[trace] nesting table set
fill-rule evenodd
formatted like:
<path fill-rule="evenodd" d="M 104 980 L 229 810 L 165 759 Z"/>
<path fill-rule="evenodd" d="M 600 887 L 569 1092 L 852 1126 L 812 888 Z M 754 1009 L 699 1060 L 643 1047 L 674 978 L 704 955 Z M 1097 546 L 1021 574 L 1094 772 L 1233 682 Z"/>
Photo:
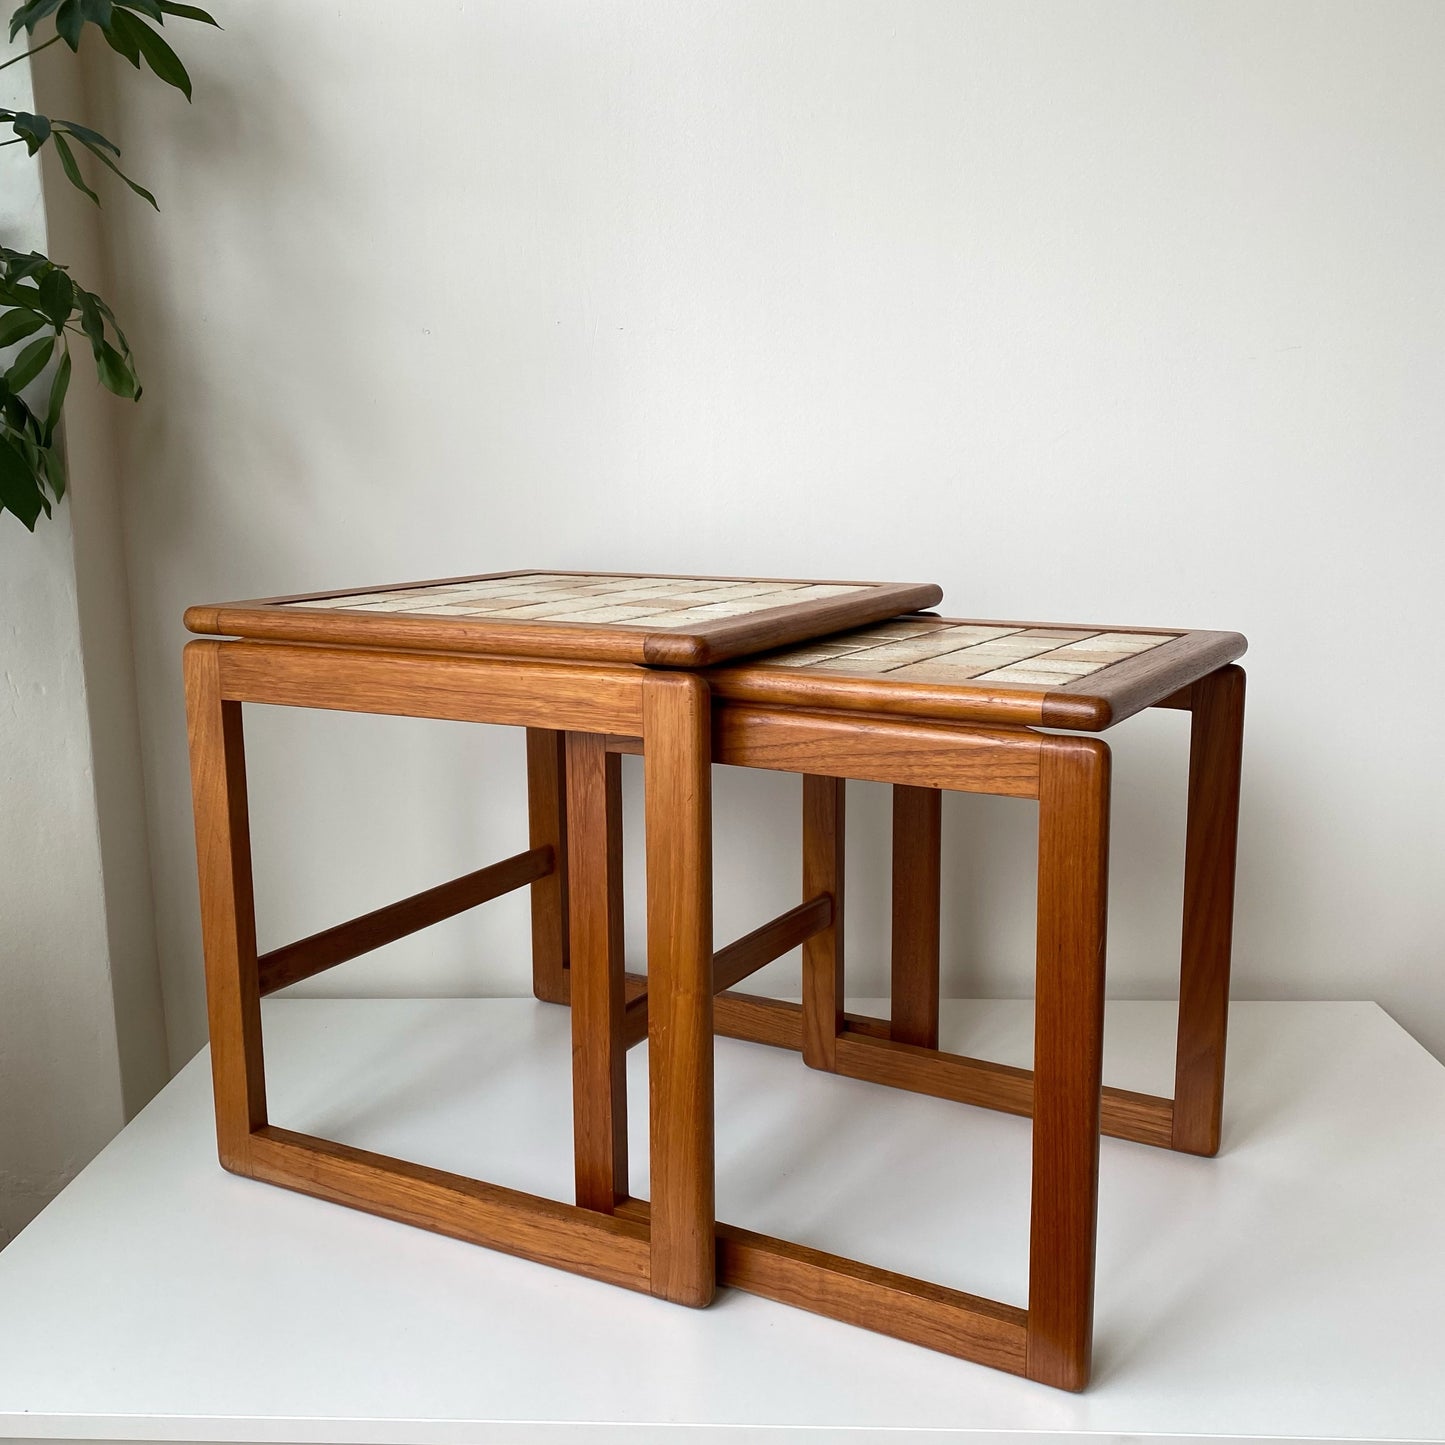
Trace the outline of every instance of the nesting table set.
<path fill-rule="evenodd" d="M 1100 1133 L 1201 1156 L 1216 1153 L 1220 1138 L 1244 695 L 1238 633 L 947 619 L 927 613 L 943 596 L 935 585 L 520 572 L 190 608 L 185 669 L 219 1158 L 228 1170 L 687 1305 L 705 1306 L 728 1285 L 1071 1391 L 1089 1380 Z M 294 1132 L 267 1120 L 260 998 L 523 885 L 531 886 L 534 993 L 571 1009 L 576 1200 L 567 1204 Z M 1032 1117 L 1033 1161 L 1028 1299 L 996 1302 L 716 1221 L 714 1203 L 713 1034 L 799 1051 L 806 1066 L 898 1089 Z M 525 728 L 530 836 L 526 851 L 259 957 L 256 942 L 241 709 L 246 702 L 467 721 Z M 1176 1080 L 1172 1099 L 1101 1084 L 1111 749 L 1096 734 L 1150 706 L 1189 710 L 1191 725 Z M 940 800 L 944 789 L 1037 800 L 1039 824 L 1035 1066 L 1029 1071 L 939 1050 Z M 712 938 L 711 767 L 715 763 L 801 774 L 804 783 L 800 904 L 719 951 Z M 893 785 L 892 1017 L 844 1012 L 844 789 L 848 778 Z M 644 757 L 648 971 L 628 973 L 621 938 L 621 754 Z M 651 1200 L 628 1197 L 625 1054 L 648 1041 Z M 801 944 L 802 1004 L 736 991 L 737 983 Z"/>

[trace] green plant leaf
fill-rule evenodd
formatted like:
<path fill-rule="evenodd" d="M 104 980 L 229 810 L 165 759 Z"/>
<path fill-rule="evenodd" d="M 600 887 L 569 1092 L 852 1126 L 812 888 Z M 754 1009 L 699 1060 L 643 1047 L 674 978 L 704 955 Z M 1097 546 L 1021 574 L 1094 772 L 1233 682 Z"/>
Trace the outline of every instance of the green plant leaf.
<path fill-rule="evenodd" d="M 0 508 L 11 511 L 32 533 L 42 510 L 49 511 L 48 506 L 34 471 L 21 451 L 15 447 L 10 437 L 0 435 Z"/>
<path fill-rule="evenodd" d="M 139 24 L 124 10 L 116 9 L 113 15 L 112 24 L 104 32 L 108 45 L 138 69 L 140 65 L 140 46 L 135 31 Z"/>
<path fill-rule="evenodd" d="M 35 340 L 21 350 L 14 363 L 5 374 L 5 385 L 18 394 L 35 379 L 49 362 L 55 348 L 55 336 L 46 336 Z"/>
<path fill-rule="evenodd" d="M 12 14 L 10 25 L 10 37 L 12 41 L 22 28 L 32 34 L 39 23 L 59 7 L 61 0 L 30 0 Z"/>
<path fill-rule="evenodd" d="M 36 252 L 22 253 L 6 248 L 0 248 L 0 261 L 3 261 L 5 275 L 12 280 L 27 279 L 40 274 L 56 266 L 48 257 Z M 58 269 L 66 269 L 62 265 Z"/>
<path fill-rule="evenodd" d="M 131 350 L 125 336 L 117 322 L 112 310 L 100 297 L 90 293 L 85 293 L 91 298 L 100 314 L 108 321 L 118 340 L 121 350 L 128 358 L 131 354 Z"/>
<path fill-rule="evenodd" d="M 104 31 L 112 22 L 112 0 L 81 0 L 81 5 L 85 18 L 95 24 Z"/>
<path fill-rule="evenodd" d="M 82 290 L 78 298 L 82 329 L 98 356 L 98 350 L 104 339 L 104 324 L 97 297 Z"/>
<path fill-rule="evenodd" d="M 19 308 L 35 312 L 43 316 L 43 311 L 39 303 L 39 294 L 37 288 L 19 285 L 0 279 L 0 306 Z"/>
<path fill-rule="evenodd" d="M 72 373 L 71 358 L 67 347 L 64 351 L 52 382 L 43 432 L 43 442 L 47 447 L 52 444 L 56 428 L 60 420 Z"/>
<path fill-rule="evenodd" d="M 164 82 L 177 88 L 190 100 L 192 95 L 192 85 L 185 67 L 166 41 L 146 24 L 127 11 L 117 6 L 109 35 L 124 32 L 156 76 Z"/>
<path fill-rule="evenodd" d="M 116 2 L 125 8 L 138 11 L 160 24 L 164 24 L 164 15 L 158 0 L 116 0 Z"/>
<path fill-rule="evenodd" d="M 9 346 L 40 329 L 45 323 L 45 318 L 31 311 L 22 309 L 10 309 L 0 316 L 0 347 Z"/>
<path fill-rule="evenodd" d="M 159 210 L 158 204 L 152 193 L 125 174 L 106 152 L 82 135 L 76 134 L 75 138 L 93 154 L 125 184 L 133 192 L 151 204 L 154 209 Z"/>
<path fill-rule="evenodd" d="M 81 35 L 85 22 L 85 16 L 81 8 L 80 0 L 63 0 L 55 15 L 55 27 L 57 32 L 73 52 L 78 50 Z"/>
<path fill-rule="evenodd" d="M 120 153 L 119 147 L 102 134 L 71 120 L 56 120 L 55 125 L 63 127 L 66 133 L 92 147 L 99 147 L 118 157 Z"/>
<path fill-rule="evenodd" d="M 67 488 L 67 481 L 62 454 L 58 444 L 51 444 L 46 447 L 42 454 L 42 462 L 46 479 L 57 502 L 63 499 Z"/>
<path fill-rule="evenodd" d="M 176 3 L 172 0 L 159 0 L 160 7 L 164 13 L 221 28 L 218 23 L 209 13 L 192 5 Z"/>
<path fill-rule="evenodd" d="M 103 341 L 95 354 L 98 374 L 102 384 L 116 395 L 126 399 L 139 399 L 140 391 L 138 380 L 128 360 L 107 342 Z"/>
<path fill-rule="evenodd" d="M 75 287 L 66 272 L 56 268 L 45 275 L 39 285 L 40 303 L 46 316 L 57 329 L 61 328 L 69 318 L 74 308 Z"/>
<path fill-rule="evenodd" d="M 51 121 L 45 116 L 22 112 L 12 112 L 9 116 L 14 133 L 24 140 L 29 154 L 33 156 L 49 138 L 51 133 Z"/>
<path fill-rule="evenodd" d="M 62 133 L 54 133 L 53 139 L 64 173 L 69 181 L 91 199 L 95 204 L 100 205 L 100 198 L 85 182 L 80 172 L 73 152 Z"/>

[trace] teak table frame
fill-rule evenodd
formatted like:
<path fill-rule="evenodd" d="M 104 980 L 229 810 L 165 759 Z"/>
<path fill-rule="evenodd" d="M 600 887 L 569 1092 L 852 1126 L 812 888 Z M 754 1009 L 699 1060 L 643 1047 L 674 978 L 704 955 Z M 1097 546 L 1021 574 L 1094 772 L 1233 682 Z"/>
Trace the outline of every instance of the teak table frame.
<path fill-rule="evenodd" d="M 1170 682 L 1242 647 L 1242 639 L 1200 633 L 1215 642 L 1190 651 L 1132 704 L 1186 709 L 1192 714 L 1176 1085 L 1173 1099 L 1101 1087 L 1111 749 L 1100 739 L 1042 733 L 1026 727 L 954 723 L 727 700 L 756 691 L 764 666 L 715 672 L 713 761 L 803 774 L 803 903 L 714 957 L 713 1028 L 720 1035 L 799 1050 L 809 1066 L 861 1080 L 1033 1117 L 1033 1159 L 1028 1308 L 1007 1305 L 719 1223 L 717 1281 L 1066 1389 L 1083 1389 L 1091 1369 L 1099 1133 L 1198 1155 L 1217 1152 L 1222 1108 L 1243 707 L 1243 671 L 1226 664 L 1161 697 Z M 597 856 L 590 887 L 538 897 L 537 937 L 558 936 L 556 906 L 570 907 L 570 937 L 587 943 L 568 969 L 553 950 L 537 949 L 537 996 L 573 1005 L 574 1057 L 589 1064 L 576 1139 L 579 1201 L 641 1221 L 649 1211 L 626 1197 L 625 1051 L 650 1033 L 648 980 L 624 973 L 620 933 L 620 789 L 617 753 L 648 753 L 645 739 L 614 736 L 606 747 L 537 735 L 529 756 L 535 816 L 570 828 L 572 856 L 585 829 Z M 1030 799 L 1039 803 L 1038 923 L 1034 1069 L 1028 1070 L 942 1052 L 938 1046 L 939 824 L 943 789 Z M 894 785 L 893 1018 L 882 1019 L 843 1013 L 844 785 L 849 777 Z M 802 943 L 802 1005 L 730 991 L 733 984 Z M 607 1006 L 595 1002 L 605 976 Z M 1100 714 L 1080 711 L 1075 726 Z"/>
<path fill-rule="evenodd" d="M 712 1115 L 710 1019 L 697 1000 L 711 997 L 710 785 L 707 686 L 692 675 L 641 669 L 239 641 L 195 641 L 185 648 L 185 667 L 213 1076 L 220 1160 L 228 1170 L 682 1303 L 704 1305 L 714 1296 Z M 638 732 L 646 741 L 649 969 L 654 999 L 650 1056 L 654 1164 L 651 1219 L 643 1222 L 503 1188 L 272 1126 L 267 1115 L 260 1014 L 261 996 L 524 884 L 554 889 L 562 864 L 558 839 L 548 836 L 516 856 L 258 958 L 256 943 L 241 710 L 246 702 L 571 730 L 581 737 Z M 588 863 L 572 860 L 579 898 L 587 897 Z M 589 1019 L 587 989 L 577 989 L 579 1021 Z"/>
<path fill-rule="evenodd" d="M 232 1171 L 693 1306 L 714 1295 L 710 723 L 708 686 L 694 675 L 645 665 L 701 665 L 885 618 L 941 599 L 937 585 L 514 570 L 473 576 L 192 607 L 185 616 L 189 630 L 240 639 L 189 643 L 185 672 L 219 1158 Z M 260 997 L 523 885 L 534 887 L 539 971 L 565 947 L 579 960 L 613 941 L 587 933 L 593 914 L 578 908 L 579 932 L 563 944 L 564 873 L 585 901 L 608 872 L 593 843 L 610 837 L 608 823 L 573 830 L 573 857 L 533 786 L 532 846 L 521 854 L 257 957 L 241 707 L 246 702 L 499 724 L 570 735 L 577 804 L 592 818 L 601 799 L 588 790 L 586 759 L 604 757 L 607 734 L 639 735 L 646 741 L 652 1199 L 647 1222 L 612 1215 L 605 1171 L 579 1171 L 578 1205 L 568 1205 L 274 1127 L 267 1118 Z M 578 1138 L 604 1137 L 610 1126 L 607 1089 L 593 1093 L 597 1061 L 586 1052 L 594 1027 L 617 1006 L 607 973 L 578 968 L 576 995 Z M 528 735 L 534 777 L 545 776 L 543 732 Z"/>
<path fill-rule="evenodd" d="M 884 604 L 929 605 L 938 589 L 878 584 L 765 584 L 753 615 L 723 618 L 697 601 L 699 579 L 661 579 L 676 610 L 662 622 L 628 626 L 615 610 L 575 623 L 575 603 L 601 610 L 628 579 L 528 572 L 462 580 L 463 601 L 482 621 L 440 615 L 433 583 L 390 589 L 373 609 L 365 594 L 342 607 L 313 606 L 348 594 L 191 609 L 188 626 L 241 637 L 190 643 L 185 668 L 218 1145 L 224 1167 L 248 1176 L 692 1306 L 708 1304 L 718 1281 L 1064 1388 L 1082 1389 L 1090 1370 L 1099 1132 L 1206 1155 L 1218 1147 L 1243 696 L 1242 637 L 1216 633 L 1138 633 L 1142 655 L 1063 687 L 944 686 L 792 671 L 782 656 L 699 672 L 662 671 L 649 663 L 706 659 L 799 640 L 817 626 L 876 621 Z M 260 997 L 526 884 L 532 888 L 535 993 L 572 1006 L 576 1204 L 550 1200 L 272 1126 L 266 1111 Z M 714 1222 L 713 1031 L 799 1050 L 813 1068 L 1033 1116 L 1030 1279 L 1027 1308 L 996 1302 Z M 524 852 L 262 956 L 257 955 L 241 709 L 246 702 L 476 722 L 526 728 L 531 846 Z M 1110 750 L 1100 739 L 1041 732 L 1038 727 L 1097 729 L 1154 704 L 1193 712 L 1177 1088 L 1173 1101 L 1101 1088 Z M 937 1050 L 940 791 L 948 789 L 1038 800 L 1040 812 L 1037 1006 L 1033 1071 L 948 1055 Z M 712 950 L 711 762 L 801 773 L 804 779 L 803 902 L 714 955 Z M 895 791 L 894 1018 L 843 1014 L 844 783 L 848 777 L 892 783 Z M 628 976 L 622 952 L 620 753 L 644 754 L 649 974 Z M 625 1053 L 648 1038 L 651 1202 L 628 1197 Z M 733 985 L 801 943 L 805 991 L 801 1006 L 733 992 Z M 495 616 L 537 585 L 539 626 Z M 999 626 L 903 618 L 902 630 L 1000 631 Z M 813 586 L 823 604 L 775 602 L 776 592 Z"/>

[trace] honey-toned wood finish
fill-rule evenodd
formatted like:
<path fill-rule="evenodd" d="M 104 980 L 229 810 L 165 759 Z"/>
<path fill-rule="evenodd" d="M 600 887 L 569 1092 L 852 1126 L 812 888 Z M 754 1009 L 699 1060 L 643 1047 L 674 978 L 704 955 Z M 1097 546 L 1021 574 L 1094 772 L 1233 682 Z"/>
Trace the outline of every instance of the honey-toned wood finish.
<path fill-rule="evenodd" d="M 1026 1310 L 720 1222 L 716 1227 L 718 1283 L 924 1347 L 1017 1374 L 1024 1374 Z M 651 1217 L 647 1201 L 632 1199 L 618 1209 L 618 1216 L 644 1224 Z"/>
<path fill-rule="evenodd" d="M 606 732 L 640 732 L 642 669 L 580 666 L 562 663 L 244 642 L 228 643 L 221 655 L 222 695 L 232 700 L 411 717 Z"/>
<path fill-rule="evenodd" d="M 780 915 L 715 953 L 713 960 L 713 987 L 715 992 L 731 989 L 739 982 L 831 925 L 834 907 L 832 897 L 822 896 L 810 900 Z M 631 1048 L 646 1039 L 648 1030 L 647 981 L 645 975 L 625 975 L 624 986 L 628 992 L 623 1022 L 623 1035 L 627 1047 Z"/>
<path fill-rule="evenodd" d="M 1103 1033 L 1110 766 L 1108 746 L 1095 740 L 1051 736 L 1044 744 L 1040 797 L 1037 967 L 1034 1057 L 1033 1165 L 1026 1373 L 1030 1379 L 1069 1390 L 1083 1389 L 1091 1367 Z"/>
<path fill-rule="evenodd" d="M 530 889 L 534 995 L 545 1002 L 564 1003 L 569 999 L 569 930 L 567 868 L 565 734 L 552 729 L 528 728 L 525 735 L 530 847 L 549 850 L 555 863 L 551 871 L 533 881 Z"/>
<path fill-rule="evenodd" d="M 712 747 L 716 761 L 738 766 L 1021 797 L 1037 796 L 1039 738 L 1025 729 L 973 728 L 821 714 L 771 707 L 728 705 L 717 710 Z"/>
<path fill-rule="evenodd" d="M 692 674 L 648 674 L 643 687 L 649 1003 L 650 1165 L 652 1195 L 651 1286 L 653 1293 L 682 1304 L 701 1306 L 710 1302 L 715 1290 L 712 1000 L 713 996 L 710 703 L 707 684 Z"/>
<path fill-rule="evenodd" d="M 697 677 L 575 664 L 362 652 L 284 644 L 204 641 L 187 647 L 185 664 L 219 1147 L 223 1165 L 236 1172 L 597 1278 L 693 1304 L 707 1303 L 716 1285 L 712 1230 L 710 777 L 708 689 Z M 564 1204 L 276 1128 L 267 1120 L 261 1044 L 260 992 L 411 932 L 509 889 L 561 876 L 565 844 L 571 873 L 539 905 L 537 921 L 545 991 L 578 1000 L 574 1022 L 579 1088 L 579 1193 L 592 1207 Z M 265 975 L 256 953 L 241 713 L 243 700 L 529 726 L 532 849 L 271 953 Z M 627 1191 L 620 1019 L 625 999 L 651 987 L 655 1018 L 653 1068 L 670 1108 L 654 1109 L 653 1171 L 658 1183 L 659 1271 L 653 1269 L 653 1229 L 609 1213 Z M 639 981 L 623 975 L 621 944 L 618 757 L 606 747 L 609 734 L 648 736 L 650 785 L 651 979 Z M 571 789 L 561 730 L 551 722 L 571 724 Z"/>
<path fill-rule="evenodd" d="M 1097 733 L 1162 700 L 1201 677 L 1239 658 L 1247 648 L 1246 638 L 1235 632 L 1181 631 L 1162 645 L 1073 682 L 1044 690 L 982 682 L 939 683 L 913 682 L 885 675 L 857 676 L 819 666 L 796 668 L 773 665 L 765 657 L 736 663 L 708 672 L 709 685 L 718 701 L 768 705 L 819 712 L 837 711 L 946 722 L 1045 727 Z M 980 622 L 982 626 L 1039 627 L 1059 624 Z M 1154 634 L 1161 629 L 1129 628 L 1120 630 Z"/>
<path fill-rule="evenodd" d="M 219 643 L 194 641 L 184 649 L 184 667 L 209 1028 L 219 1156 L 224 1168 L 241 1174 L 249 1171 L 252 1133 L 267 1123 L 253 889 L 241 707 L 222 698 Z"/>
<path fill-rule="evenodd" d="M 294 608 L 286 604 L 323 601 L 367 593 L 528 576 L 526 570 L 196 606 L 185 612 L 185 625 L 191 632 L 273 641 L 637 664 L 681 668 L 706 666 L 934 606 L 943 596 L 937 585 L 847 581 L 830 584 L 859 589 L 848 594 L 773 607 L 743 616 L 695 622 L 676 630 L 636 626 L 471 618 L 431 614 L 368 613 L 318 607 Z M 699 582 L 817 582 L 825 579 L 692 578 Z M 620 577 L 634 574 L 553 572 L 557 575 Z"/>
<path fill-rule="evenodd" d="M 366 1212 L 646 1293 L 649 1288 L 649 1230 L 634 1222 L 280 1128 L 264 1127 L 253 1138 L 253 1176 L 259 1179 Z"/>
<path fill-rule="evenodd" d="M 936 789 L 894 785 L 893 794 L 892 839 L 891 1038 L 901 1043 L 934 1049 L 938 1047 L 940 964 L 942 793 Z"/>
<path fill-rule="evenodd" d="M 625 1010 L 620 757 L 608 752 L 602 734 L 566 734 L 570 900 L 570 992 L 572 1011 L 572 1060 L 576 1203 L 608 1213 L 628 1192 L 626 1097 L 626 1048 L 621 1027 Z"/>
<path fill-rule="evenodd" d="M 1241 668 L 1230 666 L 1196 682 L 1193 687 L 1185 869 L 1183 939 L 1172 1147 L 1196 1154 L 1213 1155 L 1220 1148 L 1244 715 L 1245 676 Z"/>
<path fill-rule="evenodd" d="M 829 926 L 809 937 L 802 948 L 802 1056 L 808 1067 L 830 1071 L 836 1068 L 836 1038 L 843 1024 L 844 978 L 844 884 L 846 780 L 808 773 L 803 778 L 802 852 L 803 856 L 802 894 L 808 899 L 822 894 L 832 900 Z"/>
<path fill-rule="evenodd" d="M 849 1078 L 1021 1116 L 1033 1115 L 1033 1070 L 898 1042 L 890 1038 L 890 1021 L 847 1013 L 836 1043 L 836 1073 Z M 798 1003 L 727 991 L 714 999 L 715 1028 L 717 1035 L 801 1052 L 803 1035 L 802 1008 Z M 1162 1148 L 1173 1147 L 1173 1100 L 1105 1085 L 1102 1092 L 1101 1131 L 1104 1135 Z"/>
<path fill-rule="evenodd" d="M 259 960 L 259 988 L 263 996 L 312 976 L 554 873 L 554 857 L 550 847 L 535 848 L 265 954 Z"/>

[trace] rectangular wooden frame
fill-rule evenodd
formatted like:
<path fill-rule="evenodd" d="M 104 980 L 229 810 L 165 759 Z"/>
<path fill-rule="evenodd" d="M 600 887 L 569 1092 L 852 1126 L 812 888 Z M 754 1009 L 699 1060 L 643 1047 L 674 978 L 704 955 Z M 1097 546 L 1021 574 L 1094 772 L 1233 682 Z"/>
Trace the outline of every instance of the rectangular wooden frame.
<path fill-rule="evenodd" d="M 1108 823 L 1108 748 L 1097 740 L 1049 736 L 1022 729 L 953 726 L 722 703 L 714 709 L 714 761 L 804 774 L 804 999 L 801 1005 L 730 992 L 715 967 L 714 1027 L 719 1034 L 799 1050 L 809 1065 L 850 1077 L 1035 1118 L 1029 1307 L 1022 1310 L 718 1223 L 718 1281 L 1064 1388 L 1081 1389 L 1089 1376 L 1099 1133 L 1202 1155 L 1219 1146 L 1243 706 L 1243 672 L 1226 665 L 1156 703 L 1192 712 L 1177 1088 L 1173 1099 L 1102 1087 L 1103 965 Z M 1021 1069 L 937 1050 L 938 804 L 942 788 L 1038 799 L 1040 806 L 1039 968 L 1034 1070 Z M 842 1012 L 843 779 L 885 780 L 895 786 L 895 848 L 915 877 L 894 915 L 895 1014 L 902 985 L 903 1023 Z M 620 1011 L 584 1030 L 593 1049 L 616 1060 L 639 1034 L 626 1023 L 647 1008 L 646 979 L 624 976 L 619 945 L 612 960 Z M 625 1117 L 625 1081 L 606 1085 L 614 1118 Z M 607 746 L 612 753 L 647 752 L 640 739 L 613 736 Z M 618 1215 L 641 1221 L 648 1213 L 638 1201 L 608 1202 Z M 919 897 L 934 919 L 932 942 L 915 905 Z M 620 898 L 620 869 L 608 889 Z M 621 857 L 614 819 L 612 850 Z"/>
<path fill-rule="evenodd" d="M 836 585 L 859 589 L 846 595 L 780 605 L 738 617 L 694 623 L 684 630 L 633 626 L 470 618 L 424 614 L 369 613 L 337 608 L 290 609 L 287 604 L 327 600 L 346 596 L 521 577 L 544 569 L 515 569 L 504 572 L 195 606 L 185 612 L 185 625 L 193 632 L 264 640 L 633 664 L 679 668 L 700 667 L 876 622 L 935 605 L 943 595 L 937 584 L 792 579 L 685 577 L 700 582 L 745 581 Z M 552 576 L 636 577 L 640 580 L 669 580 L 680 574 L 575 573 L 550 570 Z"/>
<path fill-rule="evenodd" d="M 641 670 L 206 640 L 187 645 L 185 672 L 218 1151 L 223 1166 L 233 1172 L 686 1304 L 704 1306 L 715 1293 L 711 1116 L 711 1018 L 710 767 L 707 687 L 695 676 Z M 526 883 L 539 890 L 539 917 L 558 902 L 561 858 L 557 839 L 547 836 L 523 853 L 258 958 L 257 954 L 241 707 L 250 702 L 538 727 L 565 724 L 597 739 L 604 759 L 606 733 L 638 730 L 655 745 L 649 749 L 648 904 L 654 1020 L 650 1055 L 655 1184 L 650 1216 L 646 1223 L 462 1177 L 273 1126 L 267 1116 L 259 999 L 265 993 Z M 543 919 L 538 967 L 557 966 L 555 918 Z M 584 947 L 570 957 L 578 998 L 593 983 Z M 572 883 L 586 887 L 587 861 L 569 859 Z M 540 825 L 534 798 L 533 838 Z"/>

